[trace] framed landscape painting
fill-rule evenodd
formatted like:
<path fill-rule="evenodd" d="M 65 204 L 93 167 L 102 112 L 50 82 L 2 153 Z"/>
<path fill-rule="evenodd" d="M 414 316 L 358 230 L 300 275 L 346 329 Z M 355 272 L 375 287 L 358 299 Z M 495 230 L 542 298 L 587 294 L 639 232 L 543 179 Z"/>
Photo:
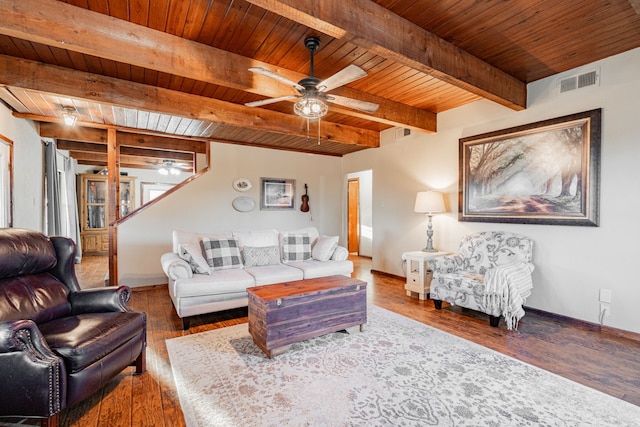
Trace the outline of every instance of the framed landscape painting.
<path fill-rule="evenodd" d="M 261 197 L 260 210 L 289 210 L 294 209 L 294 202 L 295 180 L 291 179 L 261 178 Z"/>
<path fill-rule="evenodd" d="M 601 127 L 601 109 L 589 111 L 508 129 L 460 139 L 459 149 L 459 221 L 538 224 L 590 226 L 599 226 L 599 194 Z"/>

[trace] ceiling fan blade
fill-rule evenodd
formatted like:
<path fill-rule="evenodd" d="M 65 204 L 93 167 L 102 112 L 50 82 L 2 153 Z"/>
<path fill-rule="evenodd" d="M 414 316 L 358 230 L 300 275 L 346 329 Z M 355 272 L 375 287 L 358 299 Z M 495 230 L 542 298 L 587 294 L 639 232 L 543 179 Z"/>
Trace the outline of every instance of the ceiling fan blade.
<path fill-rule="evenodd" d="M 286 100 L 293 99 L 301 97 L 297 95 L 288 95 L 286 96 L 271 98 L 245 103 L 245 106 L 253 107 L 257 107 L 270 104 L 275 103 Z"/>
<path fill-rule="evenodd" d="M 266 76 L 279 81 L 293 87 L 298 90 L 304 90 L 304 87 L 297 83 L 289 79 L 271 71 L 261 67 L 250 67 L 249 71 Z"/>
<path fill-rule="evenodd" d="M 327 100 L 330 102 L 350 108 L 354 109 L 368 113 L 372 113 L 376 112 L 380 105 L 373 103 L 369 102 L 336 95 L 327 95 Z"/>
<path fill-rule="evenodd" d="M 361 78 L 366 76 L 367 74 L 364 70 L 357 66 L 358 65 L 351 64 L 335 74 L 321 82 L 316 86 L 319 91 L 327 92 L 331 90 L 344 85 Z"/>

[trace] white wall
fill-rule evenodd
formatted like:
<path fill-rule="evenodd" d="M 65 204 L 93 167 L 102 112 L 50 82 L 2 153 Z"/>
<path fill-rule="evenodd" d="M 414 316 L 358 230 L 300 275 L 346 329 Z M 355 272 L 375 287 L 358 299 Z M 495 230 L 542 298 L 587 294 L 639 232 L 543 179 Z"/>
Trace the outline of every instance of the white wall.
<path fill-rule="evenodd" d="M 118 256 L 119 282 L 133 287 L 154 284 L 167 283 L 159 262 L 161 254 L 171 250 L 171 234 L 174 229 L 203 232 L 274 228 L 280 230 L 290 230 L 311 225 L 316 226 L 321 234 L 341 235 L 342 191 L 343 176 L 340 158 L 226 144 L 211 143 L 211 167 L 209 172 L 121 224 L 118 229 Z M 296 179 L 295 209 L 283 211 L 260 211 L 260 177 Z M 256 208 L 248 213 L 237 212 L 232 206 L 232 201 L 238 196 L 250 196 L 256 203 Z M 253 185 L 249 191 L 241 193 L 232 189 L 232 181 L 241 177 L 249 179 Z M 304 213 L 299 210 L 305 182 L 308 184 L 310 212 Z"/>
<path fill-rule="evenodd" d="M 14 205 L 13 218 L 13 227 L 22 228 L 44 231 L 43 200 L 43 168 L 44 156 L 43 147 L 39 133 L 34 121 L 14 118 L 9 110 L 4 104 L 0 103 L 0 133 L 13 141 L 14 150 L 13 177 L 13 201 Z"/>
<path fill-rule="evenodd" d="M 599 307 L 598 292 L 601 287 L 612 290 L 611 316 L 604 319 L 604 325 L 640 333 L 640 321 L 637 315 L 640 293 L 636 264 L 640 252 L 637 241 L 640 236 L 640 226 L 635 217 L 640 210 L 640 199 L 637 195 L 640 182 L 640 132 L 637 121 L 640 116 L 640 82 L 637 77 L 640 66 L 640 48 L 581 68 L 532 83 L 528 85 L 528 109 L 516 112 L 488 101 L 482 101 L 439 114 L 437 135 L 413 134 L 395 142 L 393 132 L 383 132 L 381 148 L 350 154 L 344 158 L 345 173 L 368 168 L 373 169 L 374 200 L 373 205 L 373 269 L 404 276 L 400 259 L 402 252 L 420 249 L 426 243 L 426 218 L 412 211 L 416 192 L 427 189 L 437 189 L 446 193 L 448 213 L 434 216 L 434 247 L 455 252 L 460 238 L 469 232 L 497 229 L 519 232 L 531 236 L 535 242 L 534 262 L 537 266 L 534 276 L 534 292 L 527 302 L 528 306 L 598 324 Z M 602 107 L 603 115 L 601 170 L 600 227 L 581 227 L 457 222 L 458 162 L 458 142 L 460 138 L 585 111 Z M 601 84 L 560 95 L 556 93 L 557 79 L 599 67 L 601 72 Z"/>

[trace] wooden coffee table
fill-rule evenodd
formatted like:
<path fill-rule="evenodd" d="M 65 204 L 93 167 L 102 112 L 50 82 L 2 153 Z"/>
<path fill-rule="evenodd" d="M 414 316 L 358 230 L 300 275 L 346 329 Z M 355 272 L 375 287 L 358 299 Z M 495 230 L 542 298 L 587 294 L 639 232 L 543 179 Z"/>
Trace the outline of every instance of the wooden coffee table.
<path fill-rule="evenodd" d="M 248 313 L 249 331 L 254 341 L 263 351 L 270 358 L 288 350 L 290 344 L 359 325 L 361 331 L 367 319 L 366 300 L 366 282 L 341 275 L 324 277 L 248 288 Z"/>

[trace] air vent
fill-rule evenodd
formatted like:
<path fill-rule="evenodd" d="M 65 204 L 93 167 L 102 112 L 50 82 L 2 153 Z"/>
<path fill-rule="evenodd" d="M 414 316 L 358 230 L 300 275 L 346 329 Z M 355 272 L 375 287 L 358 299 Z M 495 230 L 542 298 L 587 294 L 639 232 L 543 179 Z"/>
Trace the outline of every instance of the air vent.
<path fill-rule="evenodd" d="M 570 91 L 577 89 L 577 79 L 574 75 L 574 77 L 567 78 L 560 81 L 560 93 L 562 93 Z"/>
<path fill-rule="evenodd" d="M 410 135 L 411 133 L 411 129 L 405 128 L 396 128 L 395 131 L 395 139 L 399 139 Z"/>
<path fill-rule="evenodd" d="M 599 84 L 599 74 L 597 70 L 593 70 L 576 76 L 573 76 L 560 80 L 559 85 L 559 89 L 560 93 L 563 93 Z"/>
<path fill-rule="evenodd" d="M 579 75 L 577 79 L 578 81 L 578 88 L 581 88 L 594 85 L 597 83 L 597 75 L 596 71 L 592 71 L 587 73 Z"/>

